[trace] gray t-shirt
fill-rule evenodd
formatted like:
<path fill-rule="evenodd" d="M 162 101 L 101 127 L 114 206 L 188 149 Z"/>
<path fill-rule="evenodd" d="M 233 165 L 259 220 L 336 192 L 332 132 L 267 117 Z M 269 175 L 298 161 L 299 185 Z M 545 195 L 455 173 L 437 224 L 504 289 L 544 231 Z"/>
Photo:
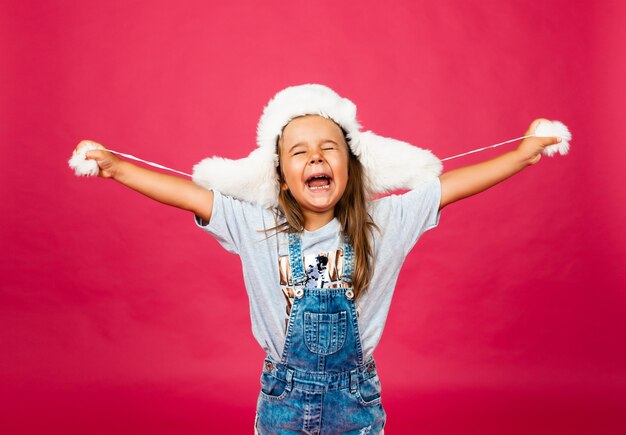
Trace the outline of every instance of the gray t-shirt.
<path fill-rule="evenodd" d="M 266 353 L 276 360 L 280 360 L 284 344 L 286 325 L 294 295 L 288 285 L 288 242 L 286 234 L 263 231 L 276 226 L 276 213 L 272 210 L 228 197 L 214 190 L 214 201 L 211 220 L 208 224 L 195 215 L 196 225 L 215 237 L 225 249 L 240 256 L 243 268 L 245 286 L 249 297 L 252 327 L 254 336 Z M 436 178 L 421 187 L 400 195 L 391 195 L 369 202 L 369 211 L 380 231 L 375 230 L 373 239 L 374 261 L 374 273 L 369 289 L 357 300 L 358 323 L 365 359 L 372 354 L 380 339 L 386 320 L 398 275 L 406 256 L 424 232 L 437 226 L 440 218 L 439 206 L 441 194 L 440 180 Z M 336 218 L 316 231 L 304 231 L 301 236 L 303 253 L 307 275 L 306 287 L 341 287 L 343 241 L 340 232 L 340 224 Z"/>

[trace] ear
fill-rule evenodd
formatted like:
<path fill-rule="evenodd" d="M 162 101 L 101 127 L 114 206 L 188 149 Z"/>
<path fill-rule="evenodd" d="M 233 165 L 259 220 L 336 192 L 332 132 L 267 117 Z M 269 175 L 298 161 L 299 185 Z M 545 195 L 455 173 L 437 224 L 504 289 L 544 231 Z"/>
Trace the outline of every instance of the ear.
<path fill-rule="evenodd" d="M 283 191 L 288 191 L 289 189 L 287 184 L 285 180 L 284 174 L 282 172 L 282 168 L 281 163 L 279 158 L 276 170 L 277 168 L 278 175 L 277 179 L 280 184 L 280 189 Z M 281 183 L 281 179 L 283 180 Z"/>

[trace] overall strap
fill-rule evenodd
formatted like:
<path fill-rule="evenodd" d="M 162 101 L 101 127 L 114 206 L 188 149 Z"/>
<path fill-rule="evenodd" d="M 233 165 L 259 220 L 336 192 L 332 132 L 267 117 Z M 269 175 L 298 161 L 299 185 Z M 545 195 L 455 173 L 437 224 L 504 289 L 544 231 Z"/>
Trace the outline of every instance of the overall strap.
<path fill-rule="evenodd" d="M 296 286 L 304 285 L 306 280 L 303 261 L 302 246 L 300 235 L 297 233 L 288 233 L 289 247 L 289 262 L 292 282 L 289 284 Z"/>
<path fill-rule="evenodd" d="M 352 277 L 354 257 L 353 249 L 349 239 L 348 234 L 344 235 L 343 254 L 344 258 L 343 259 L 343 271 L 342 280 L 347 283 L 352 283 Z"/>

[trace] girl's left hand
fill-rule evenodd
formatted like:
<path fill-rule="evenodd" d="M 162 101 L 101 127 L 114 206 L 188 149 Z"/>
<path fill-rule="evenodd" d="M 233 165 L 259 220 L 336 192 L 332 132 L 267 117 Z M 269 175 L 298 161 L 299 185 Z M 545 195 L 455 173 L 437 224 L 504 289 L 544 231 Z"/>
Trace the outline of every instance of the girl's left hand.
<path fill-rule="evenodd" d="M 557 144 L 562 140 L 558 137 L 531 137 L 523 140 L 515 151 L 520 155 L 521 159 L 531 165 L 538 163 L 542 156 L 543 149 L 547 146 Z M 550 122 L 549 120 L 541 118 L 533 121 L 525 134 L 525 136 L 533 134 L 537 125 L 542 121 L 546 121 Z"/>

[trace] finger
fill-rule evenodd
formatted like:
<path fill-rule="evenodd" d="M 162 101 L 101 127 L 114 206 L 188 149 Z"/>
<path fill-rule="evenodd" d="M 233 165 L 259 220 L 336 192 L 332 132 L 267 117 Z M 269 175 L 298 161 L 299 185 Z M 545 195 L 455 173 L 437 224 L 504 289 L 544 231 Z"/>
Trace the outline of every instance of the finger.
<path fill-rule="evenodd" d="M 85 157 L 87 159 L 94 159 L 103 158 L 104 156 L 104 151 L 102 151 L 99 149 L 95 150 L 90 150 L 86 152 Z"/>
<path fill-rule="evenodd" d="M 541 137 L 543 138 L 539 138 L 542 146 L 543 147 L 554 145 L 561 142 L 563 140 L 559 137 Z"/>
<path fill-rule="evenodd" d="M 541 154 L 537 154 L 533 160 L 532 160 L 531 164 L 533 164 L 533 165 L 537 163 L 541 160 L 542 156 Z"/>
<path fill-rule="evenodd" d="M 102 145 L 94 141 L 88 140 L 82 140 L 78 145 L 76 148 L 76 152 L 77 151 L 86 146 L 93 146 L 97 149 L 104 149 L 106 148 Z"/>

